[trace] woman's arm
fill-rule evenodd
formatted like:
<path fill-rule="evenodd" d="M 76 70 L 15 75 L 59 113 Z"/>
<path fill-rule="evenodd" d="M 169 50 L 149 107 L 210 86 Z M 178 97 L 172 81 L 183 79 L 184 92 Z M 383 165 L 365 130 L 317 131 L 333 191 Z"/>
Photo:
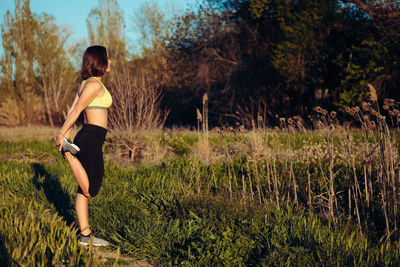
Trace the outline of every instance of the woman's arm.
<path fill-rule="evenodd" d="M 79 99 L 79 94 L 77 93 L 71 106 L 69 110 L 68 111 L 66 118 L 67 119 L 69 117 L 73 110 L 75 108 L 77 103 Z M 72 127 L 63 135 L 67 138 L 71 137 L 70 136 L 71 131 Z"/>
<path fill-rule="evenodd" d="M 62 147 L 63 142 L 63 138 L 69 136 L 72 127 L 78 118 L 80 113 L 84 110 L 93 99 L 102 93 L 104 89 L 101 84 L 96 81 L 92 81 L 88 80 L 86 83 L 86 86 L 80 96 L 77 94 L 65 120 L 64 124 L 55 138 L 55 143 L 59 147 L 60 152 Z"/>
<path fill-rule="evenodd" d="M 85 82 L 82 82 L 81 85 L 78 90 L 75 97 L 73 102 L 67 113 L 66 118 L 69 116 L 75 107 L 79 99 L 81 92 L 84 90 L 85 86 Z M 71 131 L 72 127 L 63 135 L 67 138 L 71 137 L 70 136 Z"/>

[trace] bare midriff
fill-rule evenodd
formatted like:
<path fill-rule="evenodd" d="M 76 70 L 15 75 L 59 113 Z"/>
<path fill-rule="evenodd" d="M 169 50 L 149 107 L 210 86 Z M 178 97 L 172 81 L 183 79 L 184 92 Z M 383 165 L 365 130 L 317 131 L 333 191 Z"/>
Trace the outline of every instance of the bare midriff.
<path fill-rule="evenodd" d="M 99 126 L 104 128 L 107 129 L 108 115 L 108 110 L 106 109 L 85 109 L 84 113 L 85 115 L 85 124 L 90 124 Z"/>

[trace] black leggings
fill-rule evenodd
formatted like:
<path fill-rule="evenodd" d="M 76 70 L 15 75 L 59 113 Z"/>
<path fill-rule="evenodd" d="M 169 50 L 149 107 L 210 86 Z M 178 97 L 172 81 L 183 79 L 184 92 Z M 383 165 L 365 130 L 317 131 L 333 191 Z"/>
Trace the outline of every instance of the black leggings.
<path fill-rule="evenodd" d="M 102 151 L 102 147 L 106 137 L 107 129 L 96 125 L 88 124 L 84 124 L 81 130 L 77 134 L 74 139 L 74 143 L 80 148 L 80 152 L 77 155 L 78 160 L 80 161 L 87 173 L 89 181 L 89 193 L 92 198 L 97 195 L 102 184 L 104 173 L 104 164 Z M 78 185 L 78 193 L 83 194 L 82 190 Z"/>

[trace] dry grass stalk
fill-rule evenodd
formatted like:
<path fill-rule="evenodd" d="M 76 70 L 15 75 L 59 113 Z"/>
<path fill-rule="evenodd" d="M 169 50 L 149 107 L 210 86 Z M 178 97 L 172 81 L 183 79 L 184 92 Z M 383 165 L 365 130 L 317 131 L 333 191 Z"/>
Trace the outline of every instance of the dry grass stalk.
<path fill-rule="evenodd" d="M 245 178 L 243 173 L 242 175 L 242 198 L 245 199 L 246 199 L 247 195 L 247 188 Z"/>
<path fill-rule="evenodd" d="M 308 188 L 307 186 L 308 196 L 308 205 L 310 210 L 313 210 L 312 200 L 312 196 L 311 181 L 311 177 L 309 168 L 310 166 L 308 162 L 307 167 L 307 182 Z"/>
<path fill-rule="evenodd" d="M 198 122 L 202 122 L 203 118 L 202 120 L 202 115 L 199 109 L 197 107 L 196 109 L 196 113 Z"/>
<path fill-rule="evenodd" d="M 271 186 L 271 172 L 270 161 L 267 161 L 266 165 L 267 169 L 267 180 L 268 186 L 267 191 L 269 195 L 269 199 L 270 203 L 273 203 L 273 196 Z"/>
<path fill-rule="evenodd" d="M 232 177 L 229 165 L 228 166 L 228 173 L 229 181 L 228 179 L 229 183 L 229 189 L 228 187 L 230 199 L 232 199 L 233 195 L 232 197 L 233 193 L 232 186 Z"/>
<path fill-rule="evenodd" d="M 382 206 L 384 212 L 386 229 L 388 236 L 390 233 L 390 226 L 388 210 L 388 203 L 387 190 L 388 184 L 387 186 L 388 175 L 386 167 L 386 159 L 385 150 L 386 144 L 384 126 L 384 121 L 378 117 L 379 123 L 379 135 L 380 157 L 380 180 L 382 184 L 381 190 Z"/>
<path fill-rule="evenodd" d="M 368 83 L 367 85 L 368 85 L 370 92 L 370 100 L 376 102 L 377 102 L 378 98 L 377 93 L 373 85 L 372 85 Z"/>
<path fill-rule="evenodd" d="M 203 96 L 202 107 L 203 105 L 203 113 L 202 115 L 198 109 L 196 109 L 196 111 L 198 122 L 198 129 L 199 127 L 199 123 L 202 122 L 202 137 L 199 136 L 198 143 L 197 148 L 198 146 L 198 152 L 200 153 L 200 157 L 203 161 L 204 162 L 208 164 L 211 162 L 211 149 L 209 141 L 208 119 L 208 96 L 206 92 Z"/>
<path fill-rule="evenodd" d="M 203 125 L 203 132 L 208 138 L 208 96 L 206 92 L 203 96 L 203 102 L 202 100 L 203 108 L 203 121 L 202 119 Z"/>
<path fill-rule="evenodd" d="M 250 198 L 252 200 L 254 200 L 254 196 L 253 187 L 252 180 L 250 172 L 247 173 L 247 174 L 249 182 Z M 250 169 L 249 164 L 247 161 L 247 169 L 250 170 L 251 168 Z"/>
<path fill-rule="evenodd" d="M 294 200 L 295 205 L 299 206 L 298 205 L 298 192 L 297 194 L 298 188 L 297 182 L 293 169 L 293 161 L 290 161 L 289 164 L 289 179 L 291 179 L 293 184 Z M 289 123 L 289 125 L 287 129 L 287 141 L 288 147 L 291 151 L 292 150 L 291 141 L 291 134 L 293 131 L 292 123 Z"/>
<path fill-rule="evenodd" d="M 279 201 L 280 199 L 279 189 L 278 186 L 277 171 L 276 166 L 275 159 L 274 159 L 272 164 L 273 168 L 273 178 L 274 192 L 276 200 L 276 204 L 279 211 L 280 205 Z"/>

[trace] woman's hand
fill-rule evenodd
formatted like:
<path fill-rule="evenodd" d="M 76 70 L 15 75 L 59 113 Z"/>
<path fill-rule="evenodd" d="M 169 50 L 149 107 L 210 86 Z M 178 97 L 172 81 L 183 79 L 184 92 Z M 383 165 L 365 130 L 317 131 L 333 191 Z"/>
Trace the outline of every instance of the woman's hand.
<path fill-rule="evenodd" d="M 59 151 L 61 152 L 64 141 L 64 136 L 60 133 L 59 133 L 55 136 L 54 140 L 57 147 L 59 147 Z"/>

